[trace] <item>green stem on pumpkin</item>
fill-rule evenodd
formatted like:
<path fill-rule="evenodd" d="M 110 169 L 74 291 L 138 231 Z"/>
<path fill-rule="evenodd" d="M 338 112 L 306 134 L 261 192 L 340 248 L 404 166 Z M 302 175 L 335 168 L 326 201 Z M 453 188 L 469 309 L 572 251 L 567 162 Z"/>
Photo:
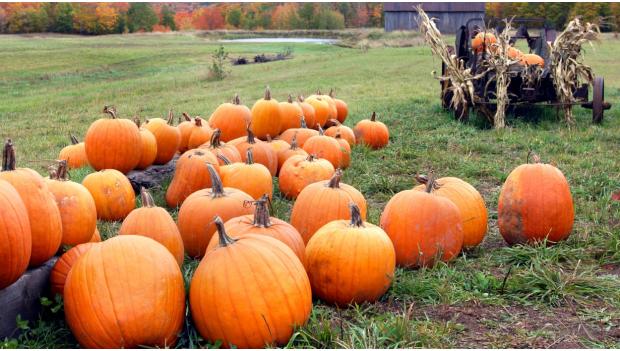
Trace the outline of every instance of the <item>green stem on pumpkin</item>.
<path fill-rule="evenodd" d="M 224 224 L 222 220 L 219 216 L 215 216 L 213 221 L 217 229 L 219 240 L 219 246 L 221 247 L 225 247 L 233 244 L 237 241 L 226 234 Z"/>

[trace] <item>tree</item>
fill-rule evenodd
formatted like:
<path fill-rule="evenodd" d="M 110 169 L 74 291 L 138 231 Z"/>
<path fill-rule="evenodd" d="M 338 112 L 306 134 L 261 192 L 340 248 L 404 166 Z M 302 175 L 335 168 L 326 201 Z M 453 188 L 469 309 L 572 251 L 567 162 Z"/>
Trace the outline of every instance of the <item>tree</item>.
<path fill-rule="evenodd" d="M 193 24 L 196 29 L 202 29 L 207 30 L 220 29 L 224 28 L 224 19 L 222 15 L 221 10 L 216 6 L 211 6 L 200 9 L 194 13 Z"/>
<path fill-rule="evenodd" d="M 8 16 L 5 9 L 1 7 L 0 8 L 0 33 L 5 33 L 7 29 L 8 20 Z"/>
<path fill-rule="evenodd" d="M 97 19 L 97 25 L 96 34 L 105 34 L 114 32 L 116 27 L 116 23 L 118 18 L 118 14 L 115 8 L 111 7 L 108 3 L 99 3 L 95 10 L 95 12 Z"/>
<path fill-rule="evenodd" d="M 160 21 L 152 8 L 149 3 L 132 3 L 131 4 L 127 13 L 127 23 L 129 31 L 132 32 L 144 31 L 148 32 L 152 31 L 154 25 Z"/>
<path fill-rule="evenodd" d="M 314 17 L 312 24 L 312 28 L 317 29 L 344 29 L 344 16 L 340 13 L 322 4 L 319 6 L 319 10 Z"/>
<path fill-rule="evenodd" d="M 74 32 L 82 34 L 97 34 L 97 21 L 96 4 L 92 3 L 81 3 L 79 4 L 74 4 L 73 28 Z"/>
<path fill-rule="evenodd" d="M 311 25 L 313 21 L 315 9 L 313 3 L 306 2 L 301 5 L 298 11 L 298 16 L 299 14 L 300 21 L 302 28 L 308 29 L 311 28 Z"/>
<path fill-rule="evenodd" d="M 169 28 L 171 29 L 169 30 L 176 31 L 175 14 L 167 5 L 164 5 L 161 10 L 161 19 L 160 24 Z"/>
<path fill-rule="evenodd" d="M 71 33 L 73 30 L 73 23 L 74 11 L 73 4 L 64 2 L 65 3 L 57 3 L 56 10 L 56 17 L 53 26 L 52 30 L 56 32 L 65 33 Z"/>
<path fill-rule="evenodd" d="M 188 12 L 177 12 L 174 17 L 175 25 L 178 31 L 179 30 L 183 31 L 184 30 L 190 30 L 194 28 L 193 25 L 193 18 L 192 13 Z"/>
<path fill-rule="evenodd" d="M 279 5 L 273 10 L 272 15 L 272 21 L 271 27 L 277 29 L 294 29 L 298 27 L 300 21 L 297 15 L 297 5 L 293 3 L 287 3 L 285 4 Z"/>
<path fill-rule="evenodd" d="M 226 18 L 226 22 L 230 25 L 235 28 L 239 28 L 241 24 L 242 14 L 241 9 L 239 8 L 233 8 L 227 13 Z"/>
<path fill-rule="evenodd" d="M 8 26 L 7 28 L 9 33 L 23 33 L 44 32 L 47 28 L 48 23 L 47 20 L 47 13 L 38 3 L 32 4 L 12 3 L 8 8 L 9 15 L 8 18 Z"/>

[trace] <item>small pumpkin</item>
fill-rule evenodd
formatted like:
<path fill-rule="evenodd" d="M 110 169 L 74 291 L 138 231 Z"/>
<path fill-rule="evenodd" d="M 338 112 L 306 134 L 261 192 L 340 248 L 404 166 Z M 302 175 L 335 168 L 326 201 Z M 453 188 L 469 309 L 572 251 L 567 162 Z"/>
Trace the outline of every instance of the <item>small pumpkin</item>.
<path fill-rule="evenodd" d="M 179 149 L 181 142 L 181 134 L 178 128 L 172 125 L 173 123 L 173 116 L 172 111 L 169 111 L 168 120 L 165 120 L 161 118 L 155 118 L 147 120 L 147 122 L 144 127 L 150 131 L 155 136 L 157 143 L 157 155 L 154 164 L 159 165 L 166 164 L 171 161 Z"/>
<path fill-rule="evenodd" d="M 254 163 L 253 156 L 253 148 L 249 148 L 246 153 L 246 159 L 245 163 L 234 163 L 228 166 L 227 172 L 223 174 L 222 181 L 224 186 L 242 190 L 253 197 L 255 199 L 259 199 L 263 194 L 267 194 L 271 200 L 273 193 L 273 180 L 271 175 L 266 167 L 258 163 Z"/>
<path fill-rule="evenodd" d="M 363 220 L 366 218 L 367 205 L 363 195 L 358 190 L 351 186 L 341 182 L 342 172 L 338 169 L 329 181 L 322 181 L 313 183 L 305 187 L 299 194 L 293 206 L 291 217 L 291 224 L 300 232 L 306 244 L 317 230 L 326 224 L 334 220 L 343 219 L 350 219 L 350 213 L 349 204 L 352 202 L 358 206 Z"/>
<path fill-rule="evenodd" d="M 290 148 L 290 143 L 280 139 L 272 139 L 269 135 L 268 138 L 266 142 L 271 148 L 276 156 L 281 150 L 285 150 Z"/>
<path fill-rule="evenodd" d="M 365 119 L 357 123 L 354 129 L 356 140 L 357 143 L 366 145 L 374 149 L 379 149 L 385 147 L 389 142 L 389 131 L 386 125 L 379 121 L 376 121 L 376 114 L 374 111 L 370 119 Z"/>
<path fill-rule="evenodd" d="M 303 96 L 299 95 L 297 100 L 296 102 L 300 107 L 302 110 L 302 117 L 303 117 L 302 121 L 305 121 L 306 124 L 312 126 L 316 125 L 317 121 L 316 120 L 315 111 L 314 107 L 310 104 L 304 101 L 305 100 Z"/>
<path fill-rule="evenodd" d="M 24 203 L 19 194 L 11 184 L 4 180 L 0 179 L 0 268 L 0 291 L 17 281 L 27 269 L 29 263 L 32 250 L 32 240 L 30 224 L 28 212 Z"/>
<path fill-rule="evenodd" d="M 301 128 L 301 118 L 304 114 L 301 106 L 293 101 L 293 97 L 289 94 L 287 101 L 279 103 L 280 110 L 282 123 L 281 124 L 281 129 L 279 134 L 289 129 L 294 128 Z"/>
<path fill-rule="evenodd" d="M 289 129 L 282 133 L 279 137 L 280 140 L 283 140 L 291 144 L 294 136 L 296 139 L 298 146 L 303 148 L 303 146 L 308 139 L 319 134 L 318 130 L 311 129 L 307 127 L 304 116 L 301 119 L 301 127 L 297 128 Z"/>
<path fill-rule="evenodd" d="M 77 138 L 74 135 L 70 134 L 71 145 L 66 146 L 61 150 L 59 154 L 58 159 L 62 160 L 66 160 L 69 168 L 74 169 L 81 168 L 89 165 L 88 158 L 86 154 L 84 142 L 79 142 Z"/>
<path fill-rule="evenodd" d="M 334 174 L 335 170 L 332 164 L 328 161 L 324 159 L 320 159 L 313 155 L 294 155 L 287 159 L 283 165 L 279 177 L 279 185 L 280 191 L 286 198 L 295 199 L 305 187 L 316 182 L 331 179 Z"/>
<path fill-rule="evenodd" d="M 231 103 L 225 103 L 217 107 L 208 120 L 210 127 L 220 129 L 222 133 L 221 139 L 225 142 L 244 136 L 246 133 L 246 127 L 250 122 L 251 124 L 252 116 L 250 109 L 245 105 L 241 104 L 239 96 L 236 94 Z"/>
<path fill-rule="evenodd" d="M 335 98 L 333 89 L 331 90 L 330 91 L 329 96 L 332 98 L 335 103 L 337 111 L 337 119 L 340 123 L 344 123 L 348 115 L 348 107 L 347 103 L 340 99 L 336 98 Z"/>
<path fill-rule="evenodd" d="M 314 128 L 323 127 L 331 117 L 331 109 L 329 103 L 321 96 L 314 95 L 307 98 L 304 101 L 309 104 L 314 108 L 315 114 L 315 121 L 314 125 L 309 125 Z"/>
<path fill-rule="evenodd" d="M 280 108 L 278 101 L 272 98 L 270 88 L 266 87 L 264 98 L 258 100 L 253 106 L 251 110 L 251 123 L 253 131 L 256 137 L 263 140 L 267 140 L 267 135 L 275 136 L 281 133 L 282 120 Z"/>
<path fill-rule="evenodd" d="M 254 161 L 265 166 L 270 172 L 271 176 L 275 176 L 277 172 L 278 160 L 277 155 L 271 146 L 262 140 L 256 139 L 252 129 L 248 124 L 247 129 L 247 136 L 233 140 L 229 144 L 235 146 L 241 155 L 242 161 L 247 162 L 247 150 L 252 147 L 253 153 Z"/>
<path fill-rule="evenodd" d="M 319 127 L 319 135 L 309 138 L 304 144 L 303 149 L 309 154 L 315 155 L 319 158 L 327 159 L 335 168 L 341 167 L 342 157 L 341 147 L 338 141 L 331 137 L 324 135 L 322 128 Z"/>
<path fill-rule="evenodd" d="M 318 98 L 328 103 L 329 113 L 327 119 L 328 120 L 333 119 L 337 119 L 337 107 L 335 102 L 331 96 L 329 95 L 322 94 L 320 90 L 317 90 L 317 93 L 307 98 L 309 99 L 314 98 Z M 322 127 L 326 124 L 323 124 Z"/>
<path fill-rule="evenodd" d="M 152 165 L 157 157 L 157 141 L 153 133 L 146 129 L 142 127 L 139 118 L 136 118 L 134 121 L 139 128 L 141 140 L 140 146 L 141 150 L 141 157 L 136 169 L 145 169 Z"/>
<path fill-rule="evenodd" d="M 341 154 L 341 158 L 340 167 L 338 168 L 344 169 L 348 168 L 350 166 L 351 160 L 351 148 L 349 144 L 346 140 L 341 137 L 340 133 L 339 133 L 335 135 L 335 140 L 339 143 Z"/>
<path fill-rule="evenodd" d="M 210 142 L 208 144 L 204 144 L 199 148 L 207 150 L 217 157 L 220 165 L 222 165 L 225 163 L 217 156 L 221 155 L 227 159 L 231 162 L 241 162 L 242 158 L 239 152 L 235 146 L 227 144 L 222 143 L 220 139 L 221 137 L 221 129 L 215 129 L 211 138 Z"/>
<path fill-rule="evenodd" d="M 135 168 L 139 163 L 141 156 L 141 148 L 135 146 L 142 144 L 138 127 L 130 119 L 125 119 L 117 118 L 116 111 L 113 107 L 105 106 L 103 112 L 108 114 L 112 117 L 99 119 L 90 125 L 85 136 L 85 151 L 90 165 L 97 171 L 104 169 L 115 169 L 123 173 L 127 173 Z"/>
<path fill-rule="evenodd" d="M 153 239 L 166 247 L 174 257 L 179 265 L 182 266 L 184 258 L 184 251 L 183 242 L 178 227 L 169 213 L 163 207 L 157 207 L 150 193 L 145 188 L 141 188 L 141 197 L 142 207 L 133 210 L 124 220 L 118 232 L 119 235 L 142 235 Z"/>
<path fill-rule="evenodd" d="M 51 293 L 54 295 L 58 294 L 62 296 L 64 292 L 64 288 L 68 273 L 71 269 L 76 261 L 80 258 L 94 246 L 99 243 L 89 243 L 83 243 L 73 247 L 63 254 L 55 263 L 50 273 L 50 277 Z"/>
<path fill-rule="evenodd" d="M 199 147 L 204 144 L 209 142 L 214 132 L 214 130 L 205 122 L 199 117 L 194 118 L 194 126 L 188 141 L 188 149 L 194 149 Z"/>
<path fill-rule="evenodd" d="M 312 307 L 312 294 L 307 275 L 302 264 L 290 248 L 278 240 L 265 235 L 246 234 L 236 239 L 229 237 L 225 231 L 223 221 L 219 217 L 214 220 L 218 230 L 219 247 L 208 252 L 199 264 L 190 284 L 190 303 L 191 313 L 196 327 L 201 336 L 211 342 L 221 341 L 223 347 L 251 348 L 262 348 L 268 346 L 283 346 L 288 343 L 296 327 L 304 325 L 308 320 Z"/>
<path fill-rule="evenodd" d="M 491 45 L 496 43 L 497 42 L 497 38 L 496 37 L 493 33 L 487 32 L 480 32 L 473 38 L 471 43 L 473 51 L 480 52 L 485 48 L 486 48 L 488 49 Z"/>
<path fill-rule="evenodd" d="M 337 133 L 338 134 L 349 143 L 350 147 L 356 144 L 356 139 L 354 131 L 349 127 L 342 124 L 337 120 L 331 119 L 333 120 L 328 121 L 328 128 L 324 132 L 324 134 L 331 137 L 335 137 Z"/>
<path fill-rule="evenodd" d="M 522 65 L 531 66 L 537 66 L 544 67 L 545 63 L 543 58 L 541 56 L 534 54 L 524 54 L 520 56 L 520 62 Z"/>
<path fill-rule="evenodd" d="M 523 54 L 520 50 L 512 46 L 507 49 L 507 56 L 511 59 L 516 60 L 520 60 L 523 55 Z"/>
<path fill-rule="evenodd" d="M 252 209 L 248 207 L 244 206 L 245 202 L 254 200 L 251 196 L 239 189 L 224 187 L 216 170 L 211 163 L 207 165 L 212 178 L 211 182 L 213 186 L 209 189 L 203 189 L 196 192 L 189 196 L 181 206 L 178 213 L 178 225 L 185 249 L 189 256 L 194 258 L 198 258 L 203 256 L 211 238 L 216 229 L 214 223 L 205 223 L 204 218 L 213 218 L 216 214 L 225 220 L 252 213 Z"/>
<path fill-rule="evenodd" d="M 173 178 L 166 192 L 166 200 L 167 204 L 170 208 L 174 208 L 182 204 L 188 196 L 197 191 L 211 186 L 211 177 L 207 166 L 211 164 L 218 173 L 219 169 L 219 163 L 217 157 L 209 151 L 200 149 L 192 149 L 185 152 L 178 160 Z"/>
<path fill-rule="evenodd" d="M 183 153 L 188 150 L 189 138 L 195 125 L 193 120 L 185 111 L 182 114 L 183 119 L 180 119 L 177 128 L 179 130 L 180 138 L 178 152 L 182 154 Z"/>
<path fill-rule="evenodd" d="M 359 209 L 355 204 L 351 204 L 351 220 L 336 220 L 328 223 L 320 228 L 308 242 L 307 251 L 307 270 L 314 295 L 324 301 L 341 306 L 353 303 L 373 302 L 379 299 L 388 289 L 394 277 L 395 267 L 395 253 L 393 245 L 389 237 L 380 227 L 363 221 Z"/>
<path fill-rule="evenodd" d="M 277 153 L 278 157 L 278 176 L 280 173 L 280 171 L 285 161 L 291 157 L 297 155 L 301 155 L 307 158 L 308 153 L 297 145 L 296 134 L 293 138 L 291 143 L 289 147 L 278 151 Z"/>
<path fill-rule="evenodd" d="M 97 217 L 102 220 L 113 221 L 118 221 L 124 219 L 135 207 L 135 194 L 131 184 L 125 175 L 118 171 L 110 169 L 111 170 L 104 170 L 87 175 L 83 180 L 82 185 L 88 189 L 95 202 Z"/>

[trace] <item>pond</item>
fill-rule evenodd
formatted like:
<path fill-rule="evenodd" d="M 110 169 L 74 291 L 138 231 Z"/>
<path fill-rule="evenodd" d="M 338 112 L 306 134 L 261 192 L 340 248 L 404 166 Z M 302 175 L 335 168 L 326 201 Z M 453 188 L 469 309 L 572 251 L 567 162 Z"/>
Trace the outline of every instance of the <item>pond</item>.
<path fill-rule="evenodd" d="M 337 42 L 337 39 L 317 38 L 277 38 L 252 38 L 230 39 L 225 39 L 219 40 L 219 42 L 236 43 L 303 43 L 326 44 L 333 44 Z"/>

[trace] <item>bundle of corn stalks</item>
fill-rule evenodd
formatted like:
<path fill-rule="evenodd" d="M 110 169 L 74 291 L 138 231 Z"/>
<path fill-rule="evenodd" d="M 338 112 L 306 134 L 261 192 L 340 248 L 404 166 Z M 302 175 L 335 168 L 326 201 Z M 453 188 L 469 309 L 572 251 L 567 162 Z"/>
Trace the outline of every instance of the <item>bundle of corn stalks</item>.
<path fill-rule="evenodd" d="M 572 108 L 571 104 L 575 101 L 573 93 L 581 82 L 593 83 L 594 75 L 591 68 L 583 63 L 582 49 L 582 45 L 586 43 L 590 44 L 598 39 L 600 32 L 597 24 L 583 23 L 578 17 L 569 22 L 566 29 L 557 36 L 550 49 L 550 67 L 553 78 L 553 82 L 557 93 L 558 100 L 562 103 L 566 122 L 570 124 L 573 123 Z"/>

